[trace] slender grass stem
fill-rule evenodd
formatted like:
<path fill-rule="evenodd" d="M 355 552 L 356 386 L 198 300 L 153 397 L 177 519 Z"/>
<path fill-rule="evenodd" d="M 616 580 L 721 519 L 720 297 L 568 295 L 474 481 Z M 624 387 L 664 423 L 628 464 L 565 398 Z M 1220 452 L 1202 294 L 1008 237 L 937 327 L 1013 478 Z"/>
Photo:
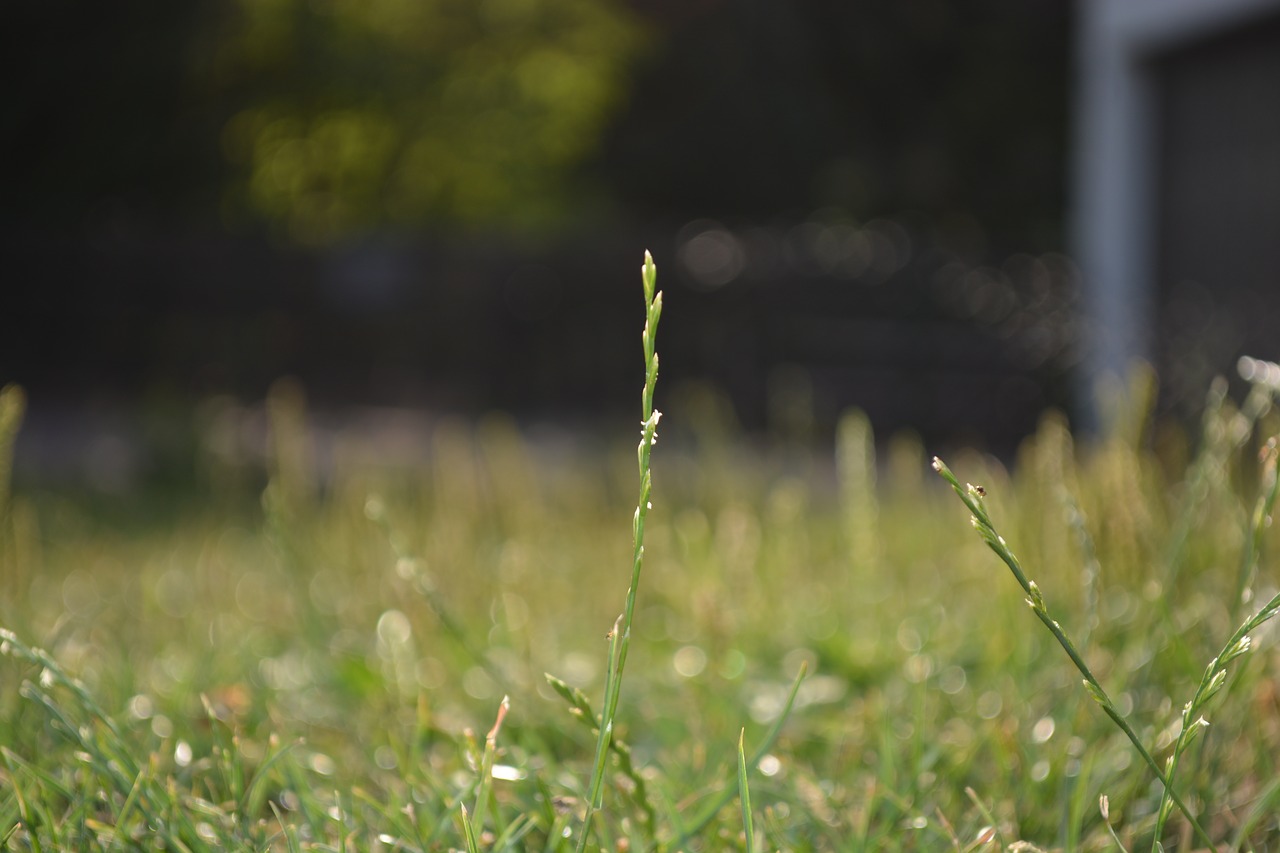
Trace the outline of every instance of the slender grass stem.
<path fill-rule="evenodd" d="M 639 496 L 633 520 L 633 555 L 631 579 L 627 594 L 624 612 L 610 634 L 609 662 L 593 771 L 582 829 L 577 846 L 579 852 L 585 850 L 594 812 L 600 808 L 607 756 L 610 746 L 629 646 L 637 593 L 643 564 L 645 523 L 649 512 L 652 482 L 650 466 L 651 449 L 657 438 L 656 429 L 661 416 L 653 404 L 659 361 L 655 348 L 655 340 L 662 309 L 662 294 L 656 290 L 656 267 L 650 254 L 646 251 L 642 272 L 646 317 L 642 340 L 645 363 L 645 378 L 642 394 L 642 435 L 637 451 L 639 479 Z"/>
<path fill-rule="evenodd" d="M 987 512 L 983 492 L 971 485 L 964 487 L 940 458 L 934 456 L 933 467 L 951 486 L 972 514 L 972 522 L 981 537 L 1008 567 L 1027 595 L 1027 602 L 1035 614 L 1055 638 L 1084 678 L 1084 686 L 1106 714 L 1126 736 L 1163 786 L 1165 793 L 1185 816 L 1195 832 L 1210 848 L 1214 847 L 1212 840 L 1193 814 L 1170 785 L 1169 780 L 1122 714 L 1116 708 L 1111 698 L 1080 655 L 1059 624 L 1050 614 L 1043 596 L 1035 582 L 1030 580 L 1004 539 L 996 530 Z"/>
<path fill-rule="evenodd" d="M 747 762 L 744 747 L 745 729 L 741 729 L 738 744 L 738 775 L 740 803 L 744 829 L 745 847 L 747 853 L 754 853 L 756 847 L 749 789 L 748 772 Z"/>
<path fill-rule="evenodd" d="M 485 818 L 490 796 L 490 788 L 497 751 L 496 740 L 510 706 L 509 697 L 504 696 L 497 712 L 495 722 L 486 736 L 484 749 L 480 766 L 475 805 L 471 820 L 473 831 L 478 835 L 483 832 Z"/>

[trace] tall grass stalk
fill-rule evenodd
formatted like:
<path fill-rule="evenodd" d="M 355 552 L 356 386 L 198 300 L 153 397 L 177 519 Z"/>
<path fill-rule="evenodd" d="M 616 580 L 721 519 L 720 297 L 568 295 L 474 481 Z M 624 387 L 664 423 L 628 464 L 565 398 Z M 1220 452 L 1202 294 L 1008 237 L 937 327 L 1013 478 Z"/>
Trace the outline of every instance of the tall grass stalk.
<path fill-rule="evenodd" d="M 971 512 L 971 522 L 983 540 L 1008 567 L 1027 595 L 1027 603 L 1063 649 L 1084 678 L 1084 686 L 1106 714 L 1126 736 L 1163 786 L 1165 793 L 1185 816 L 1198 836 L 1212 849 L 1214 844 L 1195 816 L 1170 785 L 1169 777 L 1160 767 L 1076 649 L 1057 621 L 1051 616 L 1043 595 L 1034 581 L 1029 579 L 1017 558 L 992 523 L 985 505 L 985 490 L 970 484 L 963 486 L 940 458 L 934 456 L 933 467 L 948 483 Z"/>
<path fill-rule="evenodd" d="M 662 414 L 652 405 L 660 361 L 655 349 L 655 340 L 662 309 L 662 293 L 656 290 L 656 267 L 650 254 L 646 251 L 642 271 L 646 318 L 642 339 L 645 367 L 645 379 L 642 394 L 642 435 L 637 451 L 639 479 L 639 497 L 633 519 L 633 555 L 631 579 L 627 594 L 624 612 L 609 633 L 610 646 L 608 668 L 593 769 L 582 828 L 577 845 L 578 852 L 585 850 L 594 812 L 601 806 L 606 763 L 612 737 L 631 634 L 637 592 L 643 563 L 645 522 L 650 509 L 651 485 L 650 454 L 657 437 L 656 429 Z"/>

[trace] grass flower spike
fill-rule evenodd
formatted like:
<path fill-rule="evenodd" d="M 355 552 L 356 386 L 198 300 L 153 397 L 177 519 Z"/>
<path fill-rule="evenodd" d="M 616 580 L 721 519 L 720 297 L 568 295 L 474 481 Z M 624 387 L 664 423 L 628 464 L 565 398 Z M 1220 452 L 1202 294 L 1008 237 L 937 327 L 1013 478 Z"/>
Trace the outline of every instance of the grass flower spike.
<path fill-rule="evenodd" d="M 593 774 L 590 783 L 585 815 L 577 847 L 579 851 L 585 850 L 594 813 L 601 805 L 606 763 L 611 744 L 622 679 L 627 658 L 639 582 L 643 563 L 645 522 L 652 507 L 650 458 L 651 450 L 657 439 L 657 426 L 662 414 L 653 405 L 659 362 L 655 347 L 656 334 L 662 310 L 662 293 L 656 290 L 656 267 L 650 254 L 646 251 L 642 272 L 646 317 L 642 340 L 645 363 L 645 380 L 642 392 L 642 430 L 637 452 L 639 483 L 639 495 L 633 519 L 633 554 L 631 580 L 626 597 L 625 609 L 608 635 L 610 643 L 604 702 L 599 724 Z"/>
<path fill-rule="evenodd" d="M 949 484 L 971 512 L 971 522 L 981 537 L 1008 567 L 1027 595 L 1027 603 L 1035 614 L 1051 633 L 1082 675 L 1085 688 L 1106 714 L 1125 735 L 1160 782 L 1167 797 L 1185 816 L 1200 839 L 1212 848 L 1214 843 L 1190 810 L 1170 786 L 1169 777 L 1160 767 L 1081 656 L 1058 622 L 1052 618 L 1044 597 L 1036 584 L 1028 578 L 1019 561 L 992 523 L 985 505 L 986 489 L 969 484 L 964 487 L 940 458 L 934 457 L 932 466 Z"/>

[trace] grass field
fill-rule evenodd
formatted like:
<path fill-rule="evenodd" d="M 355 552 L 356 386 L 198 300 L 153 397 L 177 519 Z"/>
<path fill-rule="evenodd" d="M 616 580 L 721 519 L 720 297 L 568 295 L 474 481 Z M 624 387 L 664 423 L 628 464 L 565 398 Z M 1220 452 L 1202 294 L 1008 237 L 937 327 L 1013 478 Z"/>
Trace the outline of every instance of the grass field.
<path fill-rule="evenodd" d="M 201 499 L 178 508 L 147 503 L 94 509 L 78 498 L 25 489 L 11 495 L 0 471 L 0 837 L 10 850 L 745 850 L 1206 849 L 1203 833 L 1223 849 L 1280 850 L 1280 661 L 1272 625 L 1280 547 L 1268 530 L 1276 486 L 1275 368 L 1251 362 L 1252 394 L 1235 404 L 1220 386 L 1210 390 L 1202 435 L 1148 422 L 1149 376 L 1117 400 L 1108 437 L 1079 448 L 1058 416 L 1048 416 L 1008 467 L 975 451 L 950 454 L 961 499 L 931 468 L 931 454 L 909 435 L 874 437 L 861 414 L 846 415 L 833 449 L 751 442 L 712 416 L 695 417 L 664 400 L 663 439 L 637 467 L 635 435 L 597 436 L 578 449 L 527 438 L 504 418 L 436 425 L 424 462 L 391 466 L 334 458 L 321 474 L 310 454 L 302 398 L 284 386 L 270 400 L 271 450 L 261 492 L 252 473 L 213 454 L 204 461 Z M 599 711 L 616 702 L 612 750 L 601 754 L 599 810 L 591 809 Z M 639 536 L 645 547 L 630 633 L 623 614 Z M 9 390 L 0 406 L 0 443 L 9 444 L 20 399 Z M 636 525 L 637 490 L 651 463 L 653 490 Z M 1048 626 L 1058 626 L 1089 675 L 1077 668 Z M 1164 793 L 1163 774 L 1200 829 Z M 608 677 L 627 644 L 626 672 Z"/>

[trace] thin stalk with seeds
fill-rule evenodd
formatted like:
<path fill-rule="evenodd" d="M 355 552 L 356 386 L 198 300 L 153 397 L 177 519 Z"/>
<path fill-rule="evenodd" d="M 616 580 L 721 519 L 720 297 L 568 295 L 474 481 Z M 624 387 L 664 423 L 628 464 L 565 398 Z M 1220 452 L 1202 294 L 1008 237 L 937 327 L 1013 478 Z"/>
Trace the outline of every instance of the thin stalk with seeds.
<path fill-rule="evenodd" d="M 632 752 L 630 746 L 619 738 L 613 737 L 610 743 L 610 751 L 615 755 L 622 773 L 631 783 L 634 789 L 633 798 L 642 811 L 642 820 L 648 833 L 652 838 L 656 825 L 656 814 L 648 794 L 648 787 L 644 776 L 637 771 L 632 761 Z M 592 732 L 596 732 L 599 720 L 588 699 L 582 691 L 549 674 L 545 674 L 545 678 L 550 687 L 569 703 L 571 713 Z"/>
<path fill-rule="evenodd" d="M 1233 633 L 1218 653 L 1208 664 L 1192 698 L 1183 708 L 1181 730 L 1169 759 L 1167 776 L 1171 784 L 1177 772 L 1184 752 L 1209 723 L 1203 716 L 1197 716 L 1212 697 L 1224 687 L 1227 676 L 1226 664 L 1251 650 L 1250 634 L 1280 612 L 1280 594 L 1277 594 Z M 1277 476 L 1277 439 L 1271 438 L 1263 450 L 1262 492 L 1256 504 L 1246 542 L 1245 570 L 1251 574 L 1256 566 L 1262 535 L 1280 493 L 1280 480 Z M 1172 807 L 1167 786 L 1158 811 L 1152 850 L 1156 849 Z"/>
<path fill-rule="evenodd" d="M 650 254 L 646 251 L 642 271 L 642 279 L 647 319 L 641 336 L 645 363 L 645 380 L 642 392 L 642 433 L 637 453 L 640 486 L 637 506 L 633 519 L 633 555 L 631 579 L 626 598 L 625 610 L 609 634 L 610 644 L 608 669 L 592 778 L 590 782 L 585 814 L 577 848 L 580 853 L 585 850 L 594 812 L 600 807 L 608 752 L 620 696 L 621 684 L 627 658 L 637 592 L 643 563 L 645 522 L 651 506 L 651 478 L 650 461 L 651 449 L 657 438 L 656 429 L 662 414 L 653 405 L 659 361 L 655 348 L 655 340 L 662 309 L 662 293 L 656 290 L 656 267 Z"/>
<path fill-rule="evenodd" d="M 1212 849 L 1214 844 L 1195 816 L 1171 787 L 1167 776 L 1144 745 L 1074 646 L 1057 621 L 1050 615 L 1043 595 L 1034 581 L 1029 580 L 1016 557 L 993 525 L 985 506 L 984 493 L 971 484 L 964 488 L 941 459 L 935 456 L 931 465 L 946 480 L 970 511 L 972 524 L 986 543 L 1008 567 L 1027 595 L 1027 602 L 1035 614 L 1055 638 L 1084 678 L 1084 686 L 1106 714 L 1125 735 L 1161 783 L 1167 795 L 1188 820 L 1196 834 Z"/>

